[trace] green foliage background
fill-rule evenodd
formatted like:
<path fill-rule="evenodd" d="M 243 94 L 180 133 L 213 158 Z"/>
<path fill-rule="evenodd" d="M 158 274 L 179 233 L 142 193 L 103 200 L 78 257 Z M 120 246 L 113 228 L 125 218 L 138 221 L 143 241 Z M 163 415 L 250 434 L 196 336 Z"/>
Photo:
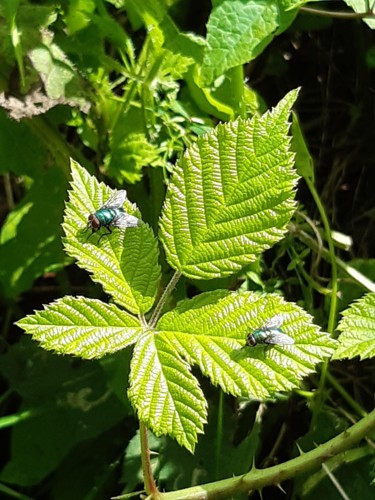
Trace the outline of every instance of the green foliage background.
<path fill-rule="evenodd" d="M 94 0 L 39 2 L 5 0 L 0 6 L 0 171 L 2 175 L 0 253 L 2 336 L 0 367 L 2 389 L 0 426 L 2 437 L 0 492 L 10 498 L 99 499 L 142 488 L 137 416 L 157 434 L 150 437 L 154 473 L 161 489 L 177 489 L 246 473 L 254 462 L 259 469 L 296 456 L 298 444 L 305 452 L 336 435 L 373 408 L 374 298 L 374 242 L 373 96 L 369 90 L 374 67 L 374 19 L 335 19 L 336 4 L 312 1 L 307 7 L 329 11 L 322 17 L 307 10 L 303 0 L 232 1 L 216 0 L 211 3 L 143 0 Z M 146 221 L 137 230 L 117 231 L 99 242 L 80 233 L 88 217 L 109 198 L 111 187 L 129 191 L 125 209 Z M 339 484 L 350 498 L 373 498 L 373 447 L 365 445 L 349 451 L 345 459 L 329 465 Z M 249 356 L 243 347 L 246 335 L 280 312 L 285 316 L 283 331 L 295 339 L 294 346 L 256 347 Z M 307 478 L 301 475 L 284 485 L 291 497 L 341 498 L 337 484 L 321 469 Z M 174 272 L 183 274 L 157 321 L 146 327 L 144 322 Z M 350 14 L 366 12 L 366 1 L 339 3 Z M 333 354 L 336 344 L 325 331 L 339 339 L 330 367 L 315 365 Z M 263 498 L 275 498 L 275 489 L 264 489 Z M 291 107 L 296 110 L 288 139 Z M 14 325 L 15 321 L 45 349 Z"/>

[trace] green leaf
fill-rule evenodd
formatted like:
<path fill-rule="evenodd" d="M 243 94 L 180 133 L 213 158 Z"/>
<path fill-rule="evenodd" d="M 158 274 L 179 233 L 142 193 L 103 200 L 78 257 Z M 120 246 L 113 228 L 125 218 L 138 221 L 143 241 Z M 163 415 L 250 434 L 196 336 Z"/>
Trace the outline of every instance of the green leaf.
<path fill-rule="evenodd" d="M 63 213 L 64 199 L 66 194 L 67 180 L 61 170 L 57 168 L 50 168 L 47 172 L 39 176 L 19 205 L 10 213 L 1 230 L 0 260 L 3 264 L 0 268 L 0 281 L 4 294 L 8 297 L 15 297 L 32 285 L 35 280 L 47 271 L 55 271 L 61 269 L 66 261 L 61 242 L 61 222 Z"/>
<path fill-rule="evenodd" d="M 1 40 L 0 53 L 1 59 L 3 63 L 7 62 L 13 66 L 12 62 L 15 58 L 19 64 L 19 57 L 26 58 L 30 50 L 40 43 L 41 33 L 47 32 L 50 25 L 56 21 L 57 15 L 55 5 L 40 5 L 29 2 L 23 2 L 7 0 L 7 6 L 3 8 L 4 2 L 0 2 L 0 13 L 2 20 L 0 27 Z M 2 69 L 6 70 L 6 64 Z M 19 67 L 20 71 L 24 70 Z"/>
<path fill-rule="evenodd" d="M 223 121 L 227 121 L 242 115 L 245 105 L 249 115 L 259 114 L 259 108 L 255 94 L 243 81 L 243 72 L 241 67 L 236 67 L 228 71 L 224 77 L 216 79 L 215 86 L 208 88 L 202 86 L 198 65 L 194 65 L 185 76 L 186 83 L 188 84 L 190 94 L 201 110 L 218 118 Z M 262 110 L 266 110 L 266 107 Z"/>
<path fill-rule="evenodd" d="M 0 356 L 0 371 L 2 380 L 6 379 L 20 403 L 15 410 L 21 414 L 27 414 L 27 417 L 15 425 L 9 434 L 11 458 L 0 473 L 0 481 L 4 481 L 22 486 L 28 486 L 38 483 L 49 475 L 61 470 L 62 463 L 71 453 L 77 454 L 75 447 L 80 443 L 90 446 L 90 441 L 97 436 L 105 435 L 107 431 L 133 412 L 129 404 L 126 408 L 108 388 L 105 374 L 98 362 L 79 363 L 70 357 L 54 355 L 41 349 L 24 334 L 19 342 L 10 346 L 6 353 Z M 80 469 L 81 476 L 84 467 Z"/>
<path fill-rule="evenodd" d="M 41 45 L 37 47 L 30 52 L 29 56 L 35 68 L 42 76 L 44 86 L 48 96 L 52 99 L 57 99 L 65 97 L 69 95 L 66 89 L 69 84 L 71 85 L 76 79 L 76 73 L 72 64 L 59 48 L 56 44 L 49 42 L 49 46 Z"/>
<path fill-rule="evenodd" d="M 69 6 L 67 10 L 65 17 L 65 22 L 68 29 L 69 34 L 72 34 L 78 31 L 83 29 L 90 24 L 95 10 L 95 0 L 76 0 L 73 2 L 69 2 Z"/>
<path fill-rule="evenodd" d="M 273 110 L 260 117 L 255 116 L 250 120 L 242 120 L 220 125 L 213 131 L 199 138 L 195 144 L 187 150 L 176 166 L 169 186 L 161 220 L 161 236 L 169 264 L 190 278 L 203 279 L 226 276 L 239 270 L 244 266 L 256 260 L 257 256 L 282 238 L 295 207 L 294 190 L 298 177 L 293 167 L 293 155 L 290 151 L 290 139 L 287 135 L 289 126 L 287 118 L 299 91 L 293 90 Z"/>
<path fill-rule="evenodd" d="M 134 0 L 126 0 L 127 9 L 133 10 L 137 15 L 141 17 L 144 22 L 145 26 L 147 26 L 154 23 L 157 24 L 161 22 L 167 11 L 167 4 L 165 1 L 155 0 L 143 0 L 141 2 Z"/>
<path fill-rule="evenodd" d="M 294 113 L 292 113 L 292 125 L 291 130 L 293 139 L 291 147 L 295 154 L 295 163 L 296 169 L 298 174 L 305 178 L 310 179 L 313 183 L 315 182 L 314 163 L 305 140 L 297 115 Z"/>
<path fill-rule="evenodd" d="M 105 166 L 106 174 L 120 182 L 125 181 L 131 183 L 137 183 L 142 177 L 142 168 L 147 165 L 151 165 L 159 159 L 158 152 L 158 148 L 147 140 L 146 135 L 142 133 L 131 133 L 126 136 L 123 131 L 120 143 L 112 140 L 110 145 L 111 151 L 107 156 L 105 160 Z"/>
<path fill-rule="evenodd" d="M 373 12 L 374 7 L 372 1 L 366 0 L 344 0 L 345 3 L 354 10 L 355 13 L 362 14 L 372 9 Z M 371 29 L 375 29 L 375 20 L 370 15 L 368 18 L 364 18 L 363 20 Z"/>
<path fill-rule="evenodd" d="M 228 70 L 252 60 L 259 55 L 272 40 L 277 30 L 284 31 L 294 19 L 296 12 L 285 12 L 278 0 L 263 2 L 256 0 L 249 0 L 245 2 L 238 0 L 215 0 L 213 4 L 213 8 L 207 24 L 207 47 L 203 61 L 201 76 L 203 84 L 208 86 L 217 78 Z"/>
<path fill-rule="evenodd" d="M 0 157 L 3 159 L 0 163 L 0 173 L 12 172 L 18 175 L 25 175 L 29 177 L 38 179 L 44 172 L 43 165 L 46 155 L 44 147 L 38 137 L 25 122 L 16 122 L 8 118 L 3 110 L 0 108 Z"/>
<path fill-rule="evenodd" d="M 263 295 L 255 292 L 233 293 L 219 290 L 214 292 L 207 292 L 188 300 L 183 301 L 172 311 L 165 314 L 159 321 L 156 327 L 159 333 L 158 338 L 166 338 L 189 363 L 198 365 L 204 375 L 208 376 L 214 385 L 218 385 L 226 392 L 234 395 L 262 399 L 273 396 L 277 391 L 288 391 L 298 386 L 301 379 L 313 371 L 316 364 L 332 354 L 336 342 L 312 323 L 312 317 L 295 304 L 286 302 L 278 295 Z M 254 347 L 246 346 L 245 341 L 248 334 L 264 325 L 270 318 L 281 314 L 283 318 L 282 332 L 295 340 L 293 345 L 258 345 Z"/>
<path fill-rule="evenodd" d="M 66 208 L 63 227 L 67 237 L 64 242 L 67 253 L 77 259 L 78 265 L 92 273 L 92 279 L 101 284 L 106 292 L 113 297 L 116 302 L 136 314 L 147 312 L 152 306 L 156 296 L 160 273 L 160 267 L 158 263 L 158 250 L 157 241 L 150 227 L 143 223 L 140 227 L 128 228 L 124 231 L 114 228 L 111 235 L 101 237 L 103 229 L 88 239 L 88 234 L 84 232 L 87 225 L 87 216 L 99 209 L 108 199 L 113 191 L 88 174 L 86 170 L 80 166 L 76 162 L 72 162 L 72 189 L 69 193 L 69 201 Z M 133 205 L 126 201 L 125 208 L 128 213 L 141 217 Z"/>
<path fill-rule="evenodd" d="M 131 364 L 130 385 L 128 396 L 137 411 L 139 419 L 146 423 L 157 435 L 168 434 L 175 438 L 179 444 L 186 447 L 189 451 L 193 452 L 197 441 L 197 433 L 203 433 L 203 425 L 206 421 L 207 411 L 205 398 L 199 386 L 196 378 L 191 374 L 189 365 L 181 358 L 168 338 L 159 336 L 150 331 L 140 337 L 135 347 Z"/>
<path fill-rule="evenodd" d="M 338 329 L 341 333 L 339 339 L 339 344 L 333 357 L 335 359 L 340 359 L 347 358 L 351 359 L 359 355 L 362 360 L 375 357 L 375 293 L 368 293 L 362 298 L 356 301 L 346 310 L 342 313 L 343 317 L 339 323 Z"/>
<path fill-rule="evenodd" d="M 190 59 L 192 58 L 196 63 L 201 63 L 203 56 L 203 49 L 206 45 L 205 40 L 198 35 L 193 33 L 184 33 L 179 30 L 172 20 L 170 16 L 165 15 L 159 25 L 164 37 L 164 42 L 163 46 L 170 51 L 174 53 Z"/>
<path fill-rule="evenodd" d="M 126 312 L 121 310 L 113 304 L 107 304 L 98 300 L 81 297 L 76 298 L 67 296 L 54 302 L 32 315 L 27 316 L 16 323 L 21 328 L 39 342 L 44 349 L 52 350 L 60 354 L 72 354 L 85 359 L 98 358 L 122 349 L 135 342 L 143 329 L 138 319 Z"/>

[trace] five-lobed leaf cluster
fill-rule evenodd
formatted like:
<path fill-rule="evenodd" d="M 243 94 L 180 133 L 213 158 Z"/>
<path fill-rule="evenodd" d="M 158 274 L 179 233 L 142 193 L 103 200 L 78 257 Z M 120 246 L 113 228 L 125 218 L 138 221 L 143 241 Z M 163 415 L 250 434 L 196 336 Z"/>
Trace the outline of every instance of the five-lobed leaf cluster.
<path fill-rule="evenodd" d="M 97 181 L 76 163 L 72 161 L 72 181 L 63 224 L 65 250 L 79 265 L 90 272 L 94 281 L 101 284 L 114 303 L 108 304 L 101 301 L 82 297 L 64 297 L 17 323 L 45 348 L 63 354 L 73 354 L 86 359 L 97 358 L 135 344 L 131 364 L 129 397 L 140 418 L 158 434 L 169 434 L 192 452 L 207 417 L 207 404 L 197 378 L 191 373 L 191 366 L 198 365 L 203 374 L 227 393 L 259 399 L 271 397 L 278 391 L 289 390 L 297 386 L 301 378 L 314 370 L 317 363 L 332 354 L 335 342 L 312 323 L 312 317 L 295 304 L 286 302 L 279 295 L 248 292 L 211 291 L 183 301 L 150 324 L 144 318 L 155 305 L 160 279 L 158 240 L 148 225 L 113 231 L 111 235 L 100 238 L 100 231 L 90 236 L 85 232 L 88 214 L 97 211 L 110 196 L 112 190 Z M 222 277 L 240 270 L 283 237 L 295 207 L 294 192 L 298 177 L 293 167 L 293 155 L 290 150 L 289 115 L 298 91 L 292 91 L 271 111 L 248 120 L 239 120 L 219 126 L 207 135 L 200 137 L 178 162 L 169 184 L 160 222 L 160 236 L 169 264 L 180 274 L 196 279 Z M 277 314 L 283 317 L 282 331 L 294 340 L 294 344 L 250 347 L 245 345 L 246 336 Z M 135 206 L 126 201 L 124 208 L 127 212 L 140 216 Z"/>

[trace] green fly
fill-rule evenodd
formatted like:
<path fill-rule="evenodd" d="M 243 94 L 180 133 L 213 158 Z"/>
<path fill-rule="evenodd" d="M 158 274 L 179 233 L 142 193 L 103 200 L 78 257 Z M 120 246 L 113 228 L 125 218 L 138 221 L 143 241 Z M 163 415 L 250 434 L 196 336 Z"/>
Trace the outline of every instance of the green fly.
<path fill-rule="evenodd" d="M 268 320 L 262 327 L 254 330 L 254 331 L 247 335 L 246 341 L 246 345 L 253 347 L 259 344 L 289 345 L 294 344 L 294 340 L 283 332 L 280 328 L 283 322 L 283 315 L 276 315 Z"/>
<path fill-rule="evenodd" d="M 141 220 L 134 216 L 129 214 L 124 210 L 123 205 L 127 197 L 127 193 L 126 190 L 119 190 L 113 194 L 101 208 L 88 216 L 88 220 L 86 230 L 91 229 L 93 233 L 104 227 L 108 232 L 101 235 L 98 241 L 104 236 L 112 233 L 111 228 L 116 227 L 121 229 L 125 229 L 129 227 L 135 227 L 141 225 Z"/>

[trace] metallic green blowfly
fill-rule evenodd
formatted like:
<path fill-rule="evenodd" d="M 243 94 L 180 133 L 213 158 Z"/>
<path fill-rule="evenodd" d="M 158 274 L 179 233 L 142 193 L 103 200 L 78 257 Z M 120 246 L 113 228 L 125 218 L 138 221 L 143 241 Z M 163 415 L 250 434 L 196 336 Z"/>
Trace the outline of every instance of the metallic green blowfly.
<path fill-rule="evenodd" d="M 102 228 L 106 228 L 108 232 L 101 235 L 98 241 L 104 236 L 112 233 L 111 227 L 116 227 L 121 229 L 125 229 L 129 227 L 135 227 L 140 225 L 142 221 L 136 217 L 127 213 L 122 206 L 127 198 L 127 194 L 126 190 L 119 190 L 113 194 L 101 208 L 88 216 L 88 220 L 86 230 L 91 229 L 92 231 L 91 235 Z"/>
<path fill-rule="evenodd" d="M 289 345 L 294 344 L 294 339 L 283 333 L 280 328 L 283 322 L 283 315 L 276 315 L 268 320 L 262 327 L 254 330 L 254 331 L 247 335 L 246 341 L 246 345 L 253 347 L 258 344 L 262 344 Z"/>

